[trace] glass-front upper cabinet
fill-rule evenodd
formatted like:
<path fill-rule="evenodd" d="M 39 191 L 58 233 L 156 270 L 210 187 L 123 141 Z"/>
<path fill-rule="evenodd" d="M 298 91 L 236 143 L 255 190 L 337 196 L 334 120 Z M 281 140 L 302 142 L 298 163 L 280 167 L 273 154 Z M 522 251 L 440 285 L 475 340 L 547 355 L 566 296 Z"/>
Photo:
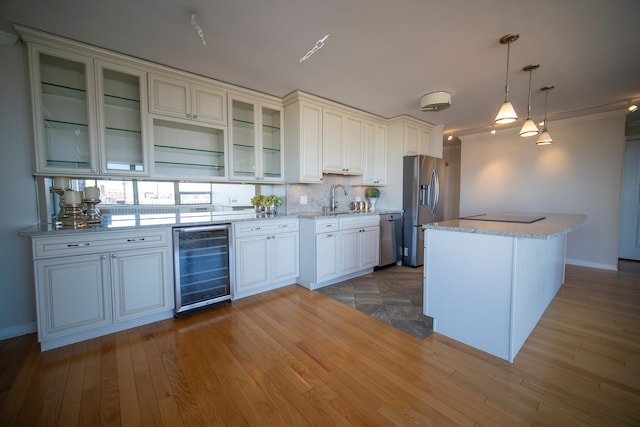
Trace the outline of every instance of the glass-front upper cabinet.
<path fill-rule="evenodd" d="M 136 175 L 147 174 L 145 146 L 146 126 L 142 114 L 146 109 L 146 97 L 143 92 L 146 88 L 145 73 L 118 65 L 103 63 L 88 57 L 37 45 L 30 45 L 30 68 L 31 72 L 36 144 L 36 172 L 51 174 L 89 175 L 116 174 Z"/>
<path fill-rule="evenodd" d="M 283 115 L 281 106 L 263 104 L 249 100 L 230 97 L 231 123 L 230 129 L 231 147 L 230 153 L 232 169 L 231 180 L 270 182 L 283 182 L 282 166 L 283 156 L 282 148 L 283 144 L 282 125 Z"/>
<path fill-rule="evenodd" d="M 146 73 L 108 63 L 97 62 L 98 86 L 98 101 L 100 148 L 100 174 L 146 174 L 147 147 L 145 140 L 147 133 L 147 122 L 143 118 L 143 113 L 147 111 L 146 97 L 144 91 L 146 87 Z"/>
<path fill-rule="evenodd" d="M 30 51 L 33 104 L 35 123 L 34 130 L 37 143 L 36 150 L 37 172 L 50 172 L 89 173 L 97 166 L 96 139 L 96 114 L 94 94 L 94 75 L 93 62 L 91 58 L 59 52 L 43 47 L 32 46 Z"/>

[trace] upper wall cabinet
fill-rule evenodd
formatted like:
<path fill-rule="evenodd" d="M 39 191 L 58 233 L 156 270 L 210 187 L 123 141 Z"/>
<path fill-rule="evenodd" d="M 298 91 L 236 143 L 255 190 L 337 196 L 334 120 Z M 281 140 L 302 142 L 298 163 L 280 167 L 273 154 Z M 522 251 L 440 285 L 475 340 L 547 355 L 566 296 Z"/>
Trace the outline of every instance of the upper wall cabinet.
<path fill-rule="evenodd" d="M 370 121 L 366 121 L 364 127 L 364 169 L 362 179 L 362 183 L 366 185 L 387 185 L 387 126 L 381 123 Z"/>
<path fill-rule="evenodd" d="M 150 112 L 168 116 L 215 124 L 226 125 L 226 92 L 194 82 L 165 76 L 149 74 L 149 82 Z"/>
<path fill-rule="evenodd" d="M 323 110 L 322 106 L 300 92 L 296 92 L 286 97 L 284 101 L 285 109 L 285 174 L 287 182 L 296 183 L 322 183 L 322 118 Z"/>
<path fill-rule="evenodd" d="M 417 120 L 407 116 L 402 116 L 390 120 L 389 125 L 389 143 L 394 147 L 402 147 L 404 156 L 421 155 L 427 155 L 442 158 L 442 125 L 435 126 L 428 123 Z"/>
<path fill-rule="evenodd" d="M 327 107 L 323 107 L 323 171 L 327 173 L 338 173 L 348 175 L 362 175 L 363 169 L 364 120 L 359 117 L 334 109 Z"/>
<path fill-rule="evenodd" d="M 284 116 L 282 106 L 275 104 L 270 104 L 249 99 L 229 96 L 229 108 L 231 119 L 229 128 L 230 150 L 231 180 L 245 181 L 270 182 L 280 183 L 284 181 L 282 168 L 283 160 L 283 124 Z"/>
<path fill-rule="evenodd" d="M 99 61 L 91 57 L 36 44 L 29 44 L 30 71 L 36 148 L 36 173 L 80 175 L 102 175 L 106 174 L 147 175 L 147 130 L 143 115 L 146 111 L 146 74 L 142 71 L 117 62 Z"/>

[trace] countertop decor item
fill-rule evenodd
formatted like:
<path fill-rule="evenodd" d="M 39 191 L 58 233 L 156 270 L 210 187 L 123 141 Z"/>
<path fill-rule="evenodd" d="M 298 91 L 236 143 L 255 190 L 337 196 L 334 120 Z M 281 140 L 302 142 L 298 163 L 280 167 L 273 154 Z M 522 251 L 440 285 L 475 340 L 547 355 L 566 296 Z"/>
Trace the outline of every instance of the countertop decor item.
<path fill-rule="evenodd" d="M 376 205 L 376 203 L 380 195 L 380 190 L 376 187 L 369 187 L 365 192 L 366 197 L 369 201 L 370 207 L 368 208 L 372 211 L 375 211 Z"/>

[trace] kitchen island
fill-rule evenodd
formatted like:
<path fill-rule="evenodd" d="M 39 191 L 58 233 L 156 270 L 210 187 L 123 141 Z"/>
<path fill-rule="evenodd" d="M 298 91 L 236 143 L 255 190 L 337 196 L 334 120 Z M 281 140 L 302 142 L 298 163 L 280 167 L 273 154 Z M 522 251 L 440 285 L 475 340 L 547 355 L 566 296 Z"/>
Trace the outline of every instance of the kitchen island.
<path fill-rule="evenodd" d="M 586 215 L 565 214 L 501 213 L 433 223 L 425 225 L 424 288 L 424 314 L 434 319 L 434 332 L 444 335 L 511 362 L 515 357 L 551 301 L 564 282 L 566 235 L 586 221 Z"/>

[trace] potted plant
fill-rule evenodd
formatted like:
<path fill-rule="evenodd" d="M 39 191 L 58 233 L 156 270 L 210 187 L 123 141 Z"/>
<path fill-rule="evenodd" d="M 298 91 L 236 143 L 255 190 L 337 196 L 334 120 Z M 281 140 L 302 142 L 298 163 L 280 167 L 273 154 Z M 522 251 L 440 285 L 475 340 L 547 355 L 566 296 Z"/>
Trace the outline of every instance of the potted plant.
<path fill-rule="evenodd" d="M 370 187 L 365 190 L 365 195 L 369 201 L 370 205 L 370 210 L 374 211 L 377 200 L 380 196 L 380 192 L 379 188 L 375 187 Z"/>
<path fill-rule="evenodd" d="M 267 213 L 275 213 L 275 207 L 280 206 L 282 203 L 281 199 L 277 196 L 273 194 L 272 195 L 264 196 L 264 203 L 266 210 Z"/>
<path fill-rule="evenodd" d="M 264 208 L 266 204 L 265 201 L 266 196 L 259 194 L 257 194 L 250 199 L 251 204 L 255 207 L 256 212 L 261 212 Z"/>

